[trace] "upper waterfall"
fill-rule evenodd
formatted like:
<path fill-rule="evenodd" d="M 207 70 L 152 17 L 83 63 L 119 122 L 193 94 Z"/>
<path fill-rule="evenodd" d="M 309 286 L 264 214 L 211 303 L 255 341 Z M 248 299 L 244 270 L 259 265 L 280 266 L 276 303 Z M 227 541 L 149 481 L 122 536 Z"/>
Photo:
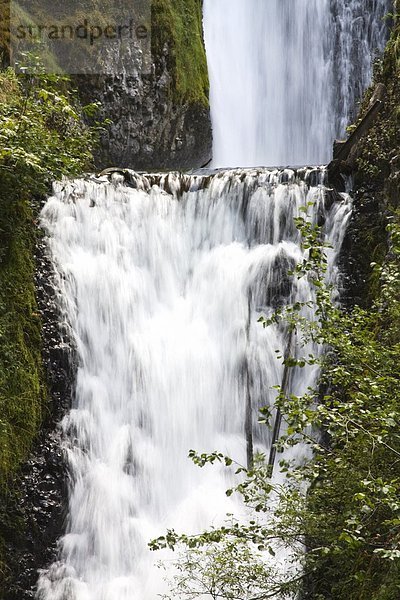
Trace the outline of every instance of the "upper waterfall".
<path fill-rule="evenodd" d="M 382 51 L 387 36 L 387 27 L 383 18 L 390 7 L 392 0 L 294 0 L 204 0 L 204 26 L 211 87 L 210 96 L 214 141 L 214 166 L 228 166 L 326 164 L 331 158 L 331 149 L 334 138 L 343 136 L 350 117 L 354 115 L 355 103 L 371 80 L 372 62 L 376 52 Z"/>

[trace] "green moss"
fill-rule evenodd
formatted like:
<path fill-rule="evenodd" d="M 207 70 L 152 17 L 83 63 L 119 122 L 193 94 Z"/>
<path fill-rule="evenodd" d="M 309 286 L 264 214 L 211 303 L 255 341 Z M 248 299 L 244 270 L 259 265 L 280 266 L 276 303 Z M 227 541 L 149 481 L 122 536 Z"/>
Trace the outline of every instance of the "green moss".
<path fill-rule="evenodd" d="M 0 453 L 0 482 L 6 480 L 8 475 L 16 469 L 28 451 L 41 421 L 45 395 L 45 390 L 41 356 L 41 327 L 35 299 L 33 254 L 34 250 L 35 234 L 31 209 L 26 199 L 17 197 L 9 191 L 6 200 L 0 190 L 1 197 L 6 201 L 1 202 L 0 221 L 0 241 L 3 255 L 0 267 Z"/>
<path fill-rule="evenodd" d="M 8 531 L 17 531 L 18 524 L 7 516 L 7 506 L 10 498 L 18 495 L 18 469 L 26 458 L 39 431 L 47 408 L 47 386 L 42 360 L 42 346 L 41 323 L 35 296 L 35 265 L 34 254 L 38 231 L 36 220 L 39 204 L 38 199 L 49 191 L 50 182 L 66 175 L 76 175 L 90 166 L 91 150 L 96 139 L 96 132 L 89 129 L 83 124 L 83 113 L 66 79 L 48 75 L 26 76 L 17 77 L 11 68 L 0 73 L 0 474 L 0 591 L 5 570 L 4 549 L 4 537 Z M 94 107 L 90 105 L 86 111 L 91 114 Z"/>
<path fill-rule="evenodd" d="M 46 388 L 41 356 L 41 324 L 38 316 L 34 290 L 34 272 L 33 255 L 35 239 L 35 228 L 33 224 L 32 213 L 28 201 L 10 193 L 7 203 L 1 202 L 0 221 L 0 244 L 4 253 L 0 266 L 0 497 L 0 585 L 6 574 L 6 564 L 2 537 L 4 530 L 18 527 L 15 522 L 10 523 L 6 508 L 13 475 L 27 455 L 40 426 L 46 403 Z M 2 190 L 4 185 L 0 185 L 0 196 L 3 200 Z M 12 231 L 8 231 L 10 222 L 14 225 Z"/>
<path fill-rule="evenodd" d="M 207 64 L 203 40 L 202 19 L 202 0 L 152 0 L 152 49 L 157 65 L 164 52 L 164 48 L 168 47 L 168 65 L 172 80 L 171 92 L 175 100 L 184 103 L 200 103 L 208 107 L 208 97 L 209 85 Z"/>
<path fill-rule="evenodd" d="M 34 289 L 34 267 L 33 258 L 35 235 L 31 208 L 26 197 L 18 197 L 18 189 L 12 189 L 9 178 L 3 174 L 0 180 L 0 381 L 0 576 L 0 585 L 5 573 L 4 545 L 2 537 L 8 518 L 5 506 L 14 473 L 27 455 L 41 423 L 46 397 L 46 389 L 41 357 L 41 325 L 38 317 Z"/>
<path fill-rule="evenodd" d="M 64 78 L 43 75 L 17 78 L 12 69 L 0 73 L 0 88 L 6 91 L 0 95 L 0 484 L 4 484 L 26 455 L 41 423 L 45 396 L 45 389 L 41 357 L 41 326 L 35 298 L 34 279 L 34 249 L 37 230 L 32 209 L 34 198 L 48 191 L 50 182 L 65 175 L 80 173 L 88 163 L 93 135 L 82 123 L 82 116 Z"/>

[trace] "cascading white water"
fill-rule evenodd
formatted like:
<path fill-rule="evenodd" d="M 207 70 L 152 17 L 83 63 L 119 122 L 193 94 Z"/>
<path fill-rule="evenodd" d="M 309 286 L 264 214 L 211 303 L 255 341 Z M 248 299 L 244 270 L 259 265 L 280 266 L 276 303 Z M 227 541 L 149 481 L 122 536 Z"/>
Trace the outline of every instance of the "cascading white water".
<path fill-rule="evenodd" d="M 373 59 L 382 53 L 388 34 L 388 22 L 385 18 L 393 7 L 393 0 L 354 0 L 347 2 L 340 0 L 332 0 L 331 12 L 333 21 L 333 27 L 336 37 L 331 41 L 333 70 L 334 74 L 332 112 L 336 119 L 334 123 L 333 135 L 342 138 L 350 121 L 355 118 L 355 109 L 356 103 L 370 83 L 372 76 Z"/>
<path fill-rule="evenodd" d="M 331 158 L 333 139 L 343 136 L 358 99 L 371 80 L 371 67 L 375 52 L 382 52 L 388 29 L 383 18 L 392 4 L 391 0 L 237 0 L 204 0 L 204 28 L 210 76 L 211 107 L 214 139 L 214 166 L 297 165 L 328 163 Z"/>
<path fill-rule="evenodd" d="M 225 452 L 245 463 L 246 457 L 246 405 L 250 396 L 255 448 L 267 449 L 271 439 L 269 430 L 256 424 L 258 407 L 274 403 L 273 386 L 281 382 L 282 366 L 274 351 L 285 346 L 284 331 L 261 328 L 256 319 L 273 307 L 292 300 L 309 298 L 311 291 L 306 280 L 296 281 L 286 272 L 303 257 L 293 219 L 308 202 L 314 202 L 313 219 L 325 220 L 325 233 L 332 246 L 329 257 L 331 278 L 351 208 L 347 198 L 334 199 L 322 184 L 324 169 L 311 171 L 238 170 L 200 176 L 133 176 L 130 188 L 114 175 L 114 184 L 106 180 L 79 180 L 55 185 L 55 193 L 43 210 L 42 219 L 58 278 L 60 308 L 76 346 L 78 368 L 74 406 L 62 423 L 71 476 L 67 531 L 60 543 L 60 560 L 39 577 L 39 597 L 44 600 L 154 600 L 164 587 L 146 543 L 169 527 L 196 532 L 223 519 L 225 513 L 241 510 L 224 492 L 230 483 L 223 468 L 199 469 L 186 457 L 190 449 Z M 296 375 L 293 390 L 299 394 L 312 384 L 316 372 L 309 368 Z"/>

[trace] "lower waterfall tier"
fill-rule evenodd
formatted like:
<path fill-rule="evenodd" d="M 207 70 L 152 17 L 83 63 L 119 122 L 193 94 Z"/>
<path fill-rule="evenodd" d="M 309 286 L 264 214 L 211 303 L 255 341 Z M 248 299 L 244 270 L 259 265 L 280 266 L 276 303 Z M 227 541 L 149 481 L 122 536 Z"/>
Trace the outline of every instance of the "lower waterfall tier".
<path fill-rule="evenodd" d="M 281 305 L 312 299 L 309 281 L 292 276 L 291 270 L 304 256 L 294 218 L 308 210 L 312 221 L 321 225 L 330 247 L 328 277 L 336 281 L 336 261 L 351 210 L 349 199 L 324 186 L 325 168 L 292 170 L 249 169 L 193 174 L 139 174 L 128 171 L 57 184 L 41 215 L 56 275 L 61 319 L 75 353 L 78 366 L 72 408 L 62 422 L 63 444 L 69 465 L 70 483 L 67 529 L 60 543 L 59 561 L 42 572 L 38 586 L 41 600 L 148 600 L 164 592 L 164 583 L 146 544 L 170 527 L 195 533 L 212 523 L 222 522 L 226 513 L 239 514 L 244 508 L 224 493 L 231 481 L 223 469 L 198 469 L 187 457 L 191 448 L 204 452 L 219 450 L 244 463 L 249 434 L 255 451 L 268 451 L 272 433 L 258 422 L 258 408 L 275 403 L 275 386 L 281 382 L 283 366 L 275 353 L 286 345 L 286 331 L 282 327 L 262 328 L 256 320 Z M 296 371 L 292 384 L 293 393 L 303 393 L 316 379 L 314 366 Z"/>

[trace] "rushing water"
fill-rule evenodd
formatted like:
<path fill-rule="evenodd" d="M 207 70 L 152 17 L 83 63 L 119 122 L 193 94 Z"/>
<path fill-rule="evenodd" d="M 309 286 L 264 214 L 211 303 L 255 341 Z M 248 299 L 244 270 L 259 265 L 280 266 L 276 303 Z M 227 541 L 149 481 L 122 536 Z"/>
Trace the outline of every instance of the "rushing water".
<path fill-rule="evenodd" d="M 387 27 L 383 17 L 393 3 L 388 0 L 204 0 L 204 25 L 211 86 L 211 104 L 214 138 L 214 166 L 292 165 L 319 164 L 330 162 L 333 138 L 343 136 L 350 117 L 354 115 L 355 103 L 371 80 L 371 67 L 375 53 L 382 51 L 387 35 Z"/>
<path fill-rule="evenodd" d="M 292 279 L 286 271 L 303 257 L 293 219 L 307 202 L 314 201 L 313 218 L 327 222 L 324 230 L 334 249 L 330 251 L 331 278 L 351 207 L 346 197 L 337 199 L 322 184 L 324 170 L 298 171 L 239 170 L 201 176 L 133 176 L 135 188 L 106 180 L 81 180 L 55 185 L 55 195 L 49 199 L 41 215 L 58 280 L 60 308 L 76 348 L 78 367 L 74 405 L 62 423 L 71 477 L 67 532 L 60 542 L 60 560 L 40 576 L 39 597 L 46 600 L 154 600 L 164 587 L 146 543 L 169 527 L 196 532 L 239 508 L 224 493 L 230 483 L 223 468 L 198 469 L 187 457 L 189 449 L 226 452 L 245 463 L 246 457 L 246 406 L 250 400 L 254 447 L 268 449 L 270 432 L 256 424 L 258 407 L 274 402 L 272 386 L 281 382 L 283 368 L 274 351 L 285 346 L 284 330 L 261 328 L 256 319 L 273 307 L 292 300 L 310 298 L 309 283 Z M 295 378 L 293 390 L 301 393 L 314 379 L 313 370 L 303 371 Z"/>

